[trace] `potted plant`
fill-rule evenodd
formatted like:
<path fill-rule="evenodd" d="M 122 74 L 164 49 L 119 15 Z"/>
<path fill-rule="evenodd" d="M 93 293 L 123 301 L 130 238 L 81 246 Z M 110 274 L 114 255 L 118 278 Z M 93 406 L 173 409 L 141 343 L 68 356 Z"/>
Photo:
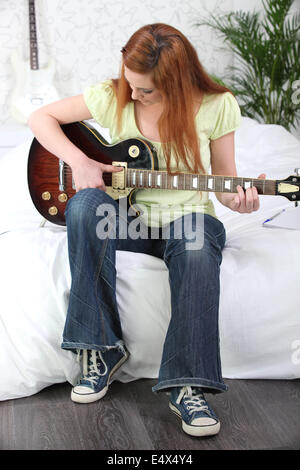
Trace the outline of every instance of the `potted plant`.
<path fill-rule="evenodd" d="M 290 130 L 297 127 L 300 122 L 300 45 L 299 35 L 300 27 L 300 13 L 289 14 L 294 0 L 262 0 L 264 10 L 262 19 L 258 12 L 252 12 L 238 11 L 216 17 L 212 16 L 207 20 L 200 21 L 197 26 L 205 25 L 214 28 L 222 37 L 234 53 L 235 64 L 228 69 L 229 74 L 224 77 L 228 86 L 237 97 L 243 115 L 268 124 L 279 124 Z"/>

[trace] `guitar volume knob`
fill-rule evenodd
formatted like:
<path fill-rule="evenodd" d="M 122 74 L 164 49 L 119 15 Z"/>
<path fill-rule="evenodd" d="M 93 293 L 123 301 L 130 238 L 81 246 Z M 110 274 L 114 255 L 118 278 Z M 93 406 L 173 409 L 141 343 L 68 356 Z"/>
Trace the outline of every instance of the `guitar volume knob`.
<path fill-rule="evenodd" d="M 48 209 L 48 213 L 52 216 L 53 216 L 57 215 L 58 211 L 57 207 L 56 206 L 52 206 Z"/>
<path fill-rule="evenodd" d="M 51 196 L 51 193 L 48 191 L 44 191 L 46 192 L 43 192 L 41 196 L 43 200 L 50 200 Z"/>
<path fill-rule="evenodd" d="M 58 198 L 59 202 L 63 202 L 62 203 L 67 201 L 68 197 L 66 193 L 62 193 L 60 194 L 59 194 Z"/>
<path fill-rule="evenodd" d="M 135 158 L 139 156 L 140 151 L 138 146 L 136 145 L 131 145 L 128 150 L 128 154 L 133 158 Z"/>

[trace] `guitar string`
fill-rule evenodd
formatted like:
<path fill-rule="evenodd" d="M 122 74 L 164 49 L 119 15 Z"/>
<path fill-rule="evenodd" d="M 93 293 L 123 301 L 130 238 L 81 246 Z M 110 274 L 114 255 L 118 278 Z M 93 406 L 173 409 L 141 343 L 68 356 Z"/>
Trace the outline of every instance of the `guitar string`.
<path fill-rule="evenodd" d="M 241 185 L 252 182 L 253 186 L 258 186 L 258 189 L 270 190 L 275 190 L 275 180 L 266 180 L 254 178 L 243 177 L 235 176 L 231 177 L 226 175 L 223 176 L 219 175 L 200 175 L 187 173 L 179 175 L 182 179 L 187 174 L 190 178 L 188 179 L 197 178 L 202 178 L 202 180 L 208 178 L 218 178 L 220 183 L 224 185 L 225 181 L 222 182 L 222 178 L 226 178 L 226 182 L 232 180 L 232 182 L 236 181 L 237 185 Z M 170 189 L 161 186 L 171 185 L 172 181 L 173 175 L 170 175 L 164 171 L 155 170 L 153 173 L 151 170 L 139 169 L 129 169 L 141 174 L 146 171 L 149 171 L 149 174 L 155 175 L 160 174 L 166 180 L 164 184 L 156 185 L 158 184 L 147 184 L 140 186 L 141 187 L 148 187 L 149 189 L 153 188 Z M 70 167 L 65 167 L 63 172 L 66 177 L 72 175 L 72 171 Z M 110 172 L 103 173 L 104 181 L 109 179 Z M 223 192 L 237 192 L 235 191 L 230 191 L 226 188 L 222 187 Z M 187 188 L 193 190 L 205 190 L 205 188 Z M 176 189 L 181 190 L 181 184 L 179 188 L 172 185 L 172 189 Z M 214 192 L 212 188 L 207 188 L 208 191 Z M 135 187 L 139 188 L 139 185 L 135 183 Z M 215 190 L 219 184 L 215 184 Z M 199 180 L 200 186 L 203 181 Z M 221 192 L 221 187 L 217 189 Z"/>

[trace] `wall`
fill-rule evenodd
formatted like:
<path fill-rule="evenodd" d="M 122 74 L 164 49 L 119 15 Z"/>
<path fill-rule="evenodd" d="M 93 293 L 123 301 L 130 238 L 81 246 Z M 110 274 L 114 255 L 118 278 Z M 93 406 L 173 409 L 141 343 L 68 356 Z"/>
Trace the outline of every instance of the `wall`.
<path fill-rule="evenodd" d="M 154 22 L 165 22 L 178 28 L 190 39 L 197 49 L 200 59 L 209 72 L 222 76 L 227 65 L 232 62 L 231 53 L 223 47 L 222 42 L 211 29 L 195 27 L 195 22 L 212 12 L 221 13 L 239 9 L 261 9 L 262 0 L 252 0 L 248 3 L 243 0 L 163 0 L 115 0 L 111 2 L 100 0 L 35 0 L 40 61 L 40 66 L 46 65 L 51 58 L 54 62 L 56 68 L 54 83 L 61 97 L 81 93 L 86 86 L 118 74 L 121 56 L 120 49 L 132 33 L 142 25 Z M 13 51 L 17 50 L 20 57 L 28 60 L 29 52 L 28 3 L 24 0 L 0 0 L 0 124 L 12 124 L 13 120 L 10 114 L 10 103 L 12 92 L 15 86 L 15 75 L 10 59 Z"/>

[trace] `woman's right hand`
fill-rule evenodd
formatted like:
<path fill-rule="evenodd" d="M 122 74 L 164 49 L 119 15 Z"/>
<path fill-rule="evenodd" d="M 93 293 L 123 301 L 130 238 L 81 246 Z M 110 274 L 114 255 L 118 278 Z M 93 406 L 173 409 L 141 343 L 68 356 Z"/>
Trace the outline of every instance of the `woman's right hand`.
<path fill-rule="evenodd" d="M 98 188 L 104 191 L 106 190 L 105 184 L 103 178 L 103 173 L 113 172 L 117 172 L 122 170 L 124 168 L 111 165 L 101 163 L 91 159 L 86 156 L 81 158 L 79 162 L 77 161 L 76 165 L 71 166 L 73 179 L 75 184 L 76 192 L 82 189 L 89 188 Z"/>
<path fill-rule="evenodd" d="M 44 146 L 49 152 L 61 159 L 71 168 L 76 190 L 77 192 L 82 189 L 89 188 L 99 188 L 105 191 L 105 184 L 103 180 L 103 173 L 108 172 L 116 172 L 122 170 L 122 168 L 100 163 L 91 159 L 70 141 L 61 129 L 61 125 L 80 121 L 89 120 L 92 116 L 85 102 L 83 95 L 69 97 L 47 105 L 34 111 L 29 118 L 28 123 L 40 144 Z"/>

